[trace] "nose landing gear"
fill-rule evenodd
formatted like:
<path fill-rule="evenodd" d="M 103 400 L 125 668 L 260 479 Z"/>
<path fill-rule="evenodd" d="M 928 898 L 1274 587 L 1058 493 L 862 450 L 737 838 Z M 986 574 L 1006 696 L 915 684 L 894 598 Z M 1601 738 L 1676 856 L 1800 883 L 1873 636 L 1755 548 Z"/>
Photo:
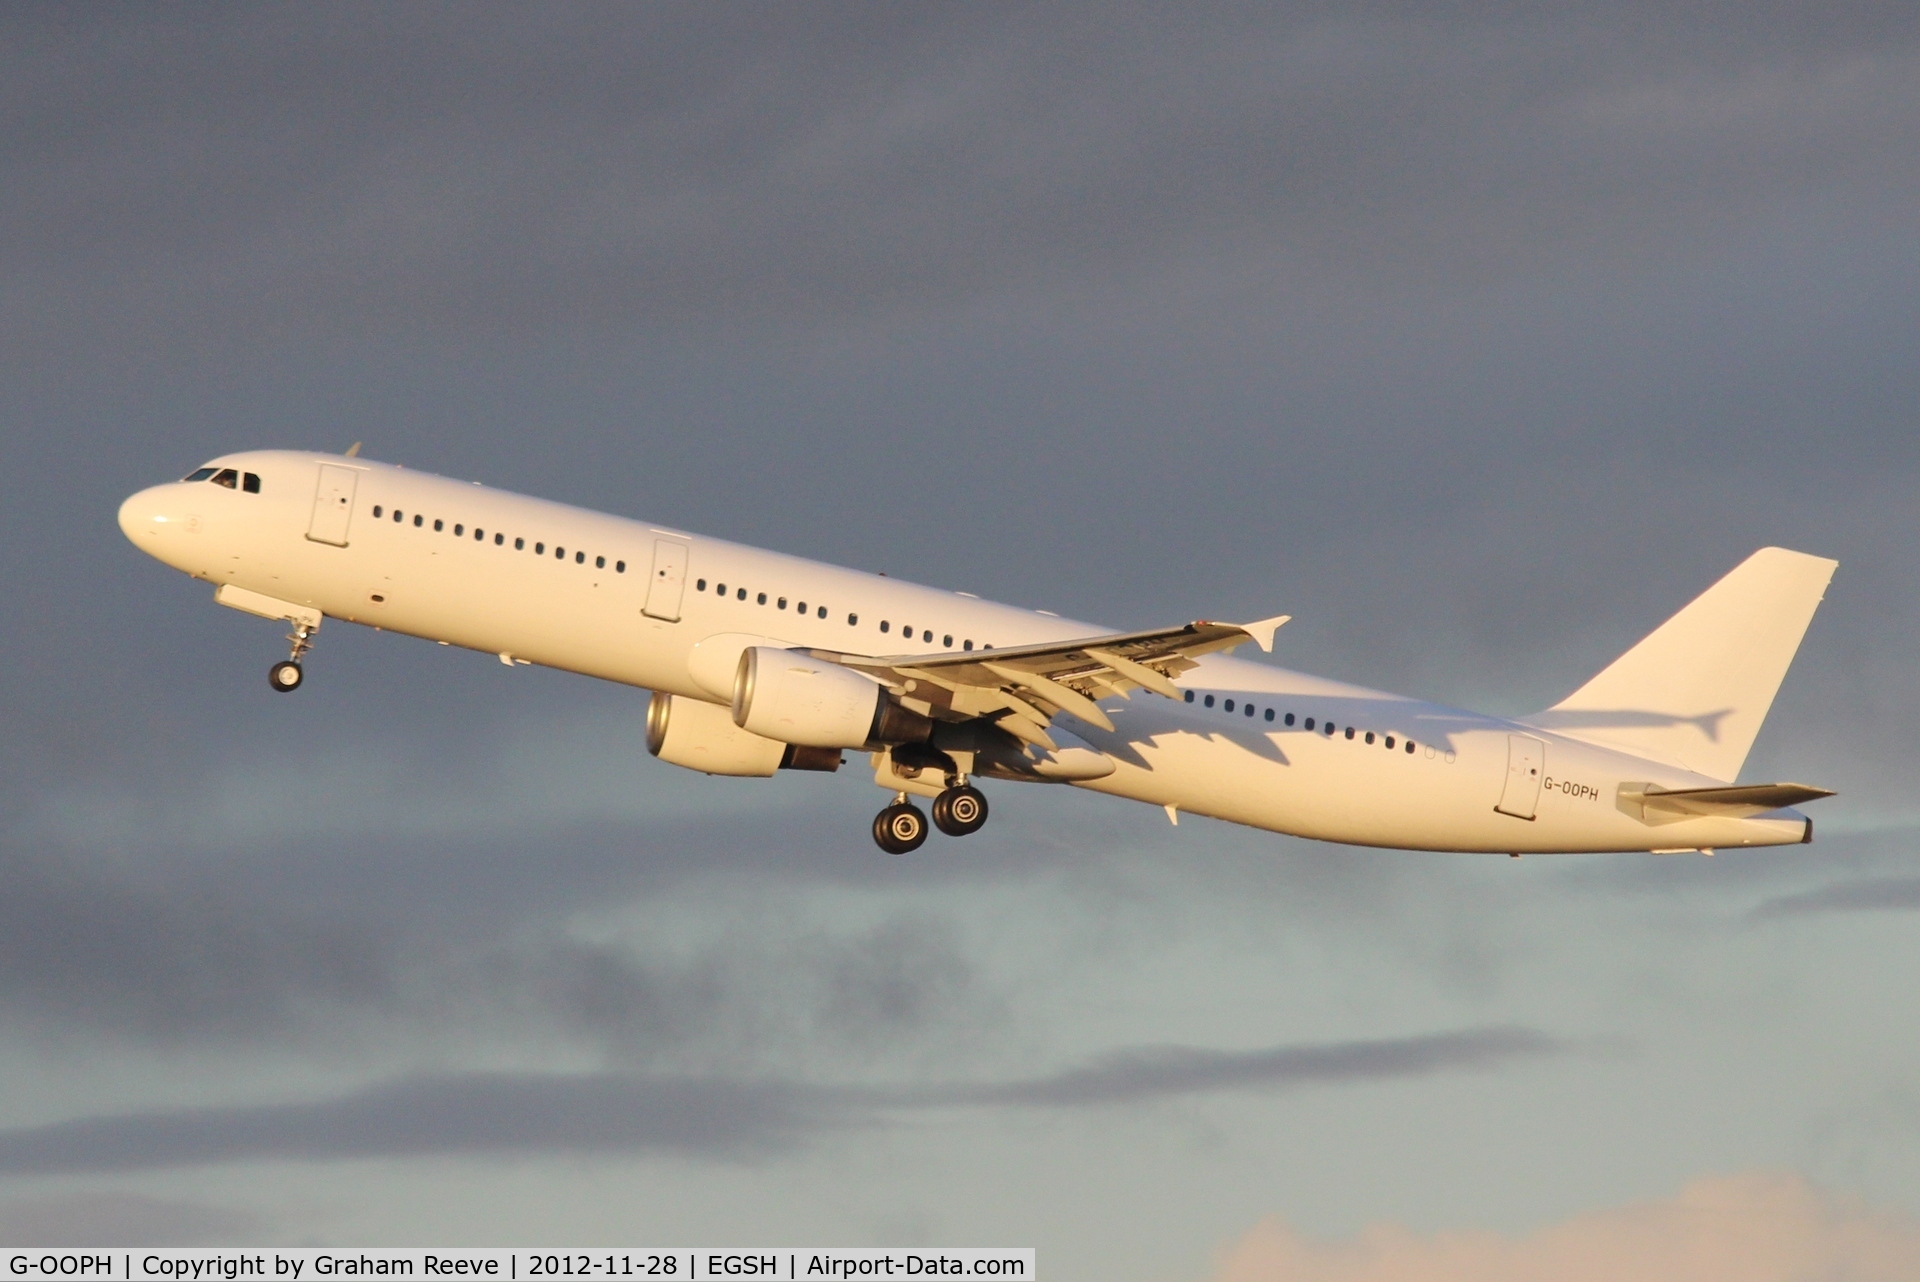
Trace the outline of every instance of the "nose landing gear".
<path fill-rule="evenodd" d="M 288 693 L 300 687 L 304 679 L 304 674 L 300 659 L 313 648 L 311 637 L 317 629 L 317 625 L 296 621 L 295 630 L 287 636 L 291 646 L 290 658 L 271 665 L 268 676 L 270 686 L 277 692 Z"/>

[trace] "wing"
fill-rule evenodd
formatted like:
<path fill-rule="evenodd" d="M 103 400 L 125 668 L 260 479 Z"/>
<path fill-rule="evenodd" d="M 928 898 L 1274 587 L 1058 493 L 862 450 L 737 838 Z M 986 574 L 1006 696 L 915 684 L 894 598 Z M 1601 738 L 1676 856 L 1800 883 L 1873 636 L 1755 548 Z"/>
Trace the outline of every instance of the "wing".
<path fill-rule="evenodd" d="M 926 655 L 877 657 L 814 651 L 816 656 L 871 674 L 888 685 L 906 706 L 943 721 L 988 718 L 1023 741 L 1053 749 L 1044 727 L 1061 711 L 1109 731 L 1115 726 L 1095 701 L 1143 688 L 1176 700 L 1184 697 L 1170 679 L 1193 668 L 1201 655 L 1231 649 L 1250 640 L 1270 651 L 1274 633 L 1290 615 L 1243 624 L 1198 621 L 1176 628 L 1090 637 L 1006 649 Z"/>

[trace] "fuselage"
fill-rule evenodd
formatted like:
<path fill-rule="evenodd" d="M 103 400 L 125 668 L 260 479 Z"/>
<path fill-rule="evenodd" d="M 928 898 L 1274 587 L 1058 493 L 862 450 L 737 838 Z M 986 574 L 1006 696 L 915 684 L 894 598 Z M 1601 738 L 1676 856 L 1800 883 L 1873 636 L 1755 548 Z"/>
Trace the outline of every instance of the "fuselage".
<path fill-rule="evenodd" d="M 698 647 L 750 637 L 760 644 L 869 655 L 930 655 L 1101 636 L 1111 628 L 362 459 L 285 450 L 228 454 L 208 466 L 260 478 L 256 492 L 200 481 L 157 485 L 126 500 L 119 523 L 140 550 L 215 587 L 229 585 L 340 619 L 641 688 L 724 705 L 730 697 Z M 1621 787 L 1692 788 L 1720 782 L 1536 727 L 1225 656 L 1209 655 L 1179 679 L 1181 702 L 1144 692 L 1100 701 L 1115 725 L 1111 732 L 1063 716 L 1060 724 L 1114 761 L 1113 773 L 1072 786 L 1283 833 L 1335 842 L 1413 849 L 1526 853 L 1738 847 L 1802 842 L 1810 829 L 1792 810 L 1751 818 L 1692 818 L 1652 826 L 1620 800 Z M 1513 804 L 1510 777 L 1524 757 L 1539 780 L 1526 805 Z"/>

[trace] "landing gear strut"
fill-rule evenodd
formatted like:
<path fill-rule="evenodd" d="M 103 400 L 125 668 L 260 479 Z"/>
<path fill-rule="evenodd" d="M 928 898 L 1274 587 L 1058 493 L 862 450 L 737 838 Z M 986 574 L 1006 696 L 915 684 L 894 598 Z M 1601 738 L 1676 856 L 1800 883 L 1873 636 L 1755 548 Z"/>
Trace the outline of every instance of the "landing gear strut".
<path fill-rule="evenodd" d="M 980 829 L 988 819 L 988 806 L 986 796 L 975 787 L 965 783 L 945 789 L 935 800 L 932 807 L 933 822 L 946 834 L 958 837 L 972 834 Z"/>
<path fill-rule="evenodd" d="M 890 854 L 905 854 L 917 849 L 925 842 L 928 832 L 927 820 L 920 810 L 907 801 L 905 793 L 897 793 L 894 802 L 877 815 L 872 829 L 877 845 Z"/>
<path fill-rule="evenodd" d="M 270 686 L 277 692 L 287 693 L 299 688 L 305 678 L 300 659 L 313 648 L 311 638 L 318 626 L 301 622 L 295 624 L 295 630 L 287 636 L 291 646 L 290 657 L 271 666 L 268 674 Z"/>

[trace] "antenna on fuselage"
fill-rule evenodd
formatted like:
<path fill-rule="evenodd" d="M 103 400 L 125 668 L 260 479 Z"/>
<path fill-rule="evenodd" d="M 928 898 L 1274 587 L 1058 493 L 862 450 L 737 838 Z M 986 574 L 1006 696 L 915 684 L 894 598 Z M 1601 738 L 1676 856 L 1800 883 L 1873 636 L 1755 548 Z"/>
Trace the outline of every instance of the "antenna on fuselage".
<path fill-rule="evenodd" d="M 359 441 L 357 441 L 344 452 L 344 456 L 350 458 L 357 457 L 363 443 Z"/>

